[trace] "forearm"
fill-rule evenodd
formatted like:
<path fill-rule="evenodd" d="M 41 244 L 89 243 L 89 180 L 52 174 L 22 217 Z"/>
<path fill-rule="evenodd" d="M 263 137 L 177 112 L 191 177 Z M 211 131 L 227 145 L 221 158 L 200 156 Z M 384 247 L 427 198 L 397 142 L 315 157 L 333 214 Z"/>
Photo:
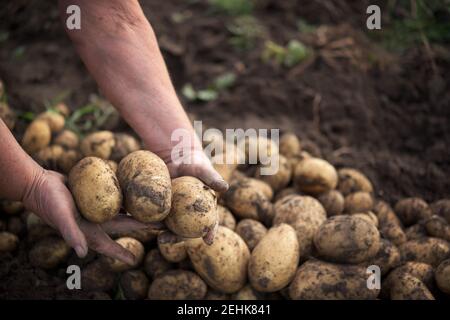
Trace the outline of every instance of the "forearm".
<path fill-rule="evenodd" d="M 98 1 L 81 0 L 77 1 L 60 1 L 61 11 L 64 15 L 67 4 L 77 3 L 81 9 L 81 30 L 67 30 L 86 66 L 95 79 L 105 97 L 116 107 L 125 119 L 141 137 L 147 145 L 151 146 L 152 151 L 163 154 L 171 149 L 174 143 L 169 140 L 173 130 L 180 128 L 186 129 L 194 135 L 191 125 L 177 97 L 157 43 L 153 30 L 144 15 L 137 1 L 133 0 L 127 1 L 116 0 L 108 1 Z"/>
<path fill-rule="evenodd" d="M 3 150 L 0 153 L 0 198 L 14 200 L 24 200 L 32 188 L 34 181 L 38 181 L 39 176 L 43 175 L 43 168 L 38 165 L 20 146 L 3 121 L 0 118 L 0 150 Z"/>

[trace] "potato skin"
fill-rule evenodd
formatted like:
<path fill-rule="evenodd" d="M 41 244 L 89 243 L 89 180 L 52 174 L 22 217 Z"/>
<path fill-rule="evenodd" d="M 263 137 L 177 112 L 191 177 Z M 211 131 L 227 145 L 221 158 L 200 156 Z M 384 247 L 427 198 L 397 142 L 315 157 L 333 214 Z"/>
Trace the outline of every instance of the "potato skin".
<path fill-rule="evenodd" d="M 0 203 L 0 207 L 1 211 L 9 215 L 14 215 L 18 214 L 24 210 L 24 206 L 22 202 L 21 201 L 1 200 Z"/>
<path fill-rule="evenodd" d="M 154 222 L 163 220 L 170 212 L 172 196 L 171 182 L 169 172 L 163 160 L 151 152 L 143 150 L 139 150 L 131 153 L 120 161 L 117 173 L 120 185 L 124 193 L 125 203 L 126 210 L 136 219 L 142 222 Z"/>
<path fill-rule="evenodd" d="M 78 162 L 71 170 L 69 174 L 69 185 L 78 208 L 83 216 L 90 221 L 97 223 L 102 223 L 112 219 L 118 214 L 122 204 L 122 193 L 116 176 L 106 162 L 99 158 L 93 157 L 87 157 Z"/>
<path fill-rule="evenodd" d="M 236 220 L 231 212 L 225 207 L 221 205 L 217 205 L 217 210 L 219 222 L 219 226 L 220 225 L 224 226 L 232 230 L 236 230 Z"/>
<path fill-rule="evenodd" d="M 366 262 L 361 263 L 362 266 L 376 265 L 380 267 L 381 273 L 382 276 L 386 275 L 389 271 L 396 267 L 400 265 L 401 261 L 400 253 L 397 247 L 388 240 L 384 239 L 380 239 L 380 247 L 377 253 L 373 258 Z"/>
<path fill-rule="evenodd" d="M 285 156 L 279 155 L 278 160 L 278 170 L 275 174 L 269 175 L 261 175 L 261 167 L 258 168 L 255 175 L 256 178 L 267 183 L 271 187 L 273 191 L 277 192 L 288 185 L 291 179 L 292 173 L 292 169 L 290 164 Z"/>
<path fill-rule="evenodd" d="M 444 218 L 436 215 L 431 217 L 431 218 L 424 222 L 425 228 L 427 232 L 430 236 L 443 239 L 447 241 L 450 241 L 450 226 Z"/>
<path fill-rule="evenodd" d="M 168 231 L 164 231 L 158 235 L 157 240 L 158 247 L 163 257 L 167 260 L 175 263 L 183 261 L 187 256 L 186 248 L 183 241 L 176 235 Z"/>
<path fill-rule="evenodd" d="M 273 200 L 275 201 L 273 202 L 277 202 L 286 196 L 293 195 L 298 195 L 297 191 L 294 187 L 291 187 L 283 189 L 276 193 L 276 194 Z"/>
<path fill-rule="evenodd" d="M 43 120 L 34 120 L 27 128 L 23 136 L 21 144 L 23 148 L 28 154 L 33 155 L 33 154 L 49 145 L 51 140 L 51 130 L 47 122 Z"/>
<path fill-rule="evenodd" d="M 264 298 L 264 294 L 255 290 L 249 285 L 248 284 L 245 286 L 237 292 L 232 295 L 231 298 L 233 300 L 263 300 Z"/>
<path fill-rule="evenodd" d="M 372 210 L 374 204 L 372 196 L 369 192 L 359 191 L 346 195 L 344 202 L 344 211 L 351 214 L 354 213 L 363 213 Z"/>
<path fill-rule="evenodd" d="M 170 213 L 165 220 L 167 227 L 174 233 L 182 237 L 191 238 L 197 238 L 205 236 L 209 232 L 214 229 L 218 221 L 218 216 L 216 207 L 217 203 L 215 192 L 198 179 L 194 177 L 184 176 L 172 180 L 172 201 Z"/>
<path fill-rule="evenodd" d="M 341 265 L 315 260 L 309 260 L 299 267 L 295 277 L 291 283 L 289 289 L 289 295 L 292 300 L 363 300 L 374 299 L 379 295 L 379 290 L 372 290 L 367 288 L 367 276 L 365 267 L 350 265 Z"/>
<path fill-rule="evenodd" d="M 139 270 L 128 270 L 122 274 L 119 281 L 120 287 L 126 299 L 131 300 L 139 300 L 143 299 L 147 296 L 149 285 L 149 281 L 147 277 L 143 271 Z"/>
<path fill-rule="evenodd" d="M 437 238 L 429 237 L 413 240 L 408 241 L 401 245 L 399 248 L 403 261 L 414 261 L 423 262 L 431 265 L 436 268 L 450 253 L 450 245 L 447 241 Z"/>
<path fill-rule="evenodd" d="M 61 131 L 64 128 L 65 124 L 65 120 L 64 116 L 63 116 L 57 112 L 53 111 L 47 111 L 42 113 L 35 119 L 38 120 L 42 120 L 48 123 L 49 126 L 52 133 L 56 133 Z"/>
<path fill-rule="evenodd" d="M 19 243 L 19 238 L 14 234 L 9 232 L 5 232 L 4 231 L 0 232 L 0 253 L 14 251 L 17 247 Z"/>
<path fill-rule="evenodd" d="M 2 119 L 8 128 L 9 130 L 13 130 L 14 127 L 16 122 L 16 116 L 7 103 L 3 102 L 0 101 L 0 119 Z M 0 99 L 2 95 L 1 88 L 1 81 L 0 83 Z"/>
<path fill-rule="evenodd" d="M 147 254 L 144 261 L 144 270 L 148 276 L 152 279 L 156 278 L 167 271 L 173 269 L 173 264 L 172 264 L 164 258 L 158 249 L 151 249 Z"/>
<path fill-rule="evenodd" d="M 29 258 L 32 265 L 39 268 L 46 269 L 51 269 L 56 267 L 60 264 L 66 260 L 70 252 L 70 248 L 62 238 L 56 237 L 48 237 L 41 240 L 34 245 L 31 249 L 29 253 Z"/>
<path fill-rule="evenodd" d="M 324 193 L 320 194 L 317 198 L 324 208 L 325 209 L 328 216 L 333 216 L 342 214 L 344 210 L 344 198 L 342 194 L 338 191 L 336 190 L 331 190 Z"/>
<path fill-rule="evenodd" d="M 218 291 L 225 293 L 231 293 L 236 292 L 242 288 L 245 284 L 247 279 L 247 270 L 250 253 L 248 248 L 244 241 L 233 231 L 225 227 L 219 226 L 217 232 L 215 239 L 213 244 L 209 246 L 200 239 L 187 239 L 186 244 L 187 252 L 195 270 L 209 286 Z"/>
<path fill-rule="evenodd" d="M 438 267 L 436 268 L 435 275 L 436 283 L 439 289 L 443 292 L 450 295 L 450 259 L 447 259 L 440 263 Z"/>
<path fill-rule="evenodd" d="M 391 271 L 382 283 L 382 292 L 390 292 L 392 286 L 395 281 L 401 276 L 405 274 L 409 274 L 423 282 L 427 287 L 431 287 L 433 285 L 434 277 L 434 270 L 432 266 L 428 264 L 420 262 L 410 261 L 397 267 Z"/>
<path fill-rule="evenodd" d="M 433 214 L 441 216 L 450 224 L 450 199 L 442 199 L 432 203 L 430 207 L 433 213 Z"/>
<path fill-rule="evenodd" d="M 81 269 L 81 276 L 82 288 L 89 291 L 110 291 L 114 286 L 116 282 L 116 274 L 112 272 L 107 264 L 102 259 L 98 259 L 93 261 L 86 266 Z"/>
<path fill-rule="evenodd" d="M 374 257 L 377 253 L 380 247 L 380 235 L 376 227 L 369 222 L 361 218 L 352 216 L 343 215 L 332 217 L 322 224 L 317 231 L 314 237 L 314 244 L 320 256 L 329 261 L 345 263 L 360 263 L 368 260 Z"/>
<path fill-rule="evenodd" d="M 106 257 L 106 260 L 110 269 L 115 272 L 120 272 L 131 269 L 135 268 L 140 265 L 143 260 L 145 252 L 144 246 L 137 240 L 133 238 L 129 237 L 123 237 L 116 240 L 117 243 L 123 247 L 128 250 L 133 254 L 135 258 L 135 262 L 133 265 L 129 265 L 124 262 L 114 258 Z"/>
<path fill-rule="evenodd" d="M 70 171 L 82 157 L 81 153 L 77 150 L 65 150 L 60 156 L 57 160 L 57 166 L 59 170 L 68 175 Z"/>
<path fill-rule="evenodd" d="M 433 296 L 424 283 L 417 278 L 409 274 L 401 274 L 392 285 L 390 292 L 390 296 L 392 300 L 434 300 Z"/>
<path fill-rule="evenodd" d="M 37 163 L 47 169 L 54 170 L 59 170 L 59 165 L 60 159 L 64 153 L 64 150 L 61 146 L 57 145 L 50 145 L 38 151 L 34 156 L 35 159 Z"/>
<path fill-rule="evenodd" d="M 295 230 L 289 225 L 283 223 L 269 229 L 267 233 L 256 246 L 252 252 L 248 267 L 248 275 L 252 287 L 261 292 L 274 292 L 279 290 L 288 285 L 295 275 L 300 255 L 298 240 Z"/>
<path fill-rule="evenodd" d="M 207 291 L 207 287 L 203 280 L 199 276 L 192 272 L 183 270 L 173 270 L 165 273 L 155 279 L 151 284 L 148 293 L 148 298 L 152 300 L 200 300 L 204 298 Z"/>
<path fill-rule="evenodd" d="M 319 201 L 309 196 L 290 195 L 283 198 L 276 203 L 275 204 L 275 216 L 273 221 L 273 225 L 284 223 L 291 225 L 296 231 L 299 243 L 300 251 L 302 258 L 306 258 L 311 252 L 312 244 L 314 235 L 322 223 L 326 222 L 326 214 L 325 210 Z"/>
<path fill-rule="evenodd" d="M 54 138 L 53 143 L 62 147 L 66 149 L 77 149 L 79 145 L 79 139 L 76 133 L 70 130 L 67 129 L 62 131 Z"/>
<path fill-rule="evenodd" d="M 407 198 L 401 200 L 397 202 L 394 208 L 394 211 L 405 226 L 409 226 L 418 222 L 423 219 L 427 219 L 431 217 L 432 213 L 431 209 L 425 201 L 419 198 Z"/>
<path fill-rule="evenodd" d="M 334 167 L 328 162 L 322 159 L 316 158 L 305 158 L 296 165 L 294 173 L 294 185 L 301 191 L 310 194 L 319 194 L 333 189 L 337 186 L 338 178 L 337 173 Z"/>
<path fill-rule="evenodd" d="M 250 250 L 251 252 L 263 237 L 267 234 L 267 228 L 263 224 L 256 220 L 250 219 L 242 219 L 238 224 L 235 231 L 245 242 Z"/>
<path fill-rule="evenodd" d="M 140 149 L 141 149 L 141 145 L 136 138 L 128 134 L 124 133 L 115 133 L 114 136 L 115 141 L 114 146 L 111 152 L 110 159 L 119 162 L 123 158 L 129 154 Z"/>
<path fill-rule="evenodd" d="M 345 196 L 351 193 L 361 191 L 371 193 L 373 193 L 373 188 L 372 184 L 368 178 L 364 174 L 359 171 L 355 169 L 347 168 L 343 168 L 338 170 L 339 183 L 338 184 L 337 189 Z"/>
<path fill-rule="evenodd" d="M 407 237 L 403 229 L 403 227 L 400 221 L 390 206 L 386 202 L 382 201 L 378 201 L 374 207 L 374 211 L 378 218 L 380 231 L 386 239 L 388 239 L 398 246 L 407 241 Z"/>
<path fill-rule="evenodd" d="M 279 153 L 288 158 L 292 157 L 299 154 L 301 151 L 301 145 L 300 141 L 297 136 L 293 133 L 288 132 L 283 134 L 280 138 L 279 143 Z"/>
<path fill-rule="evenodd" d="M 115 144 L 114 135 L 111 131 L 105 131 L 100 131 L 94 132 L 88 135 L 81 140 L 80 147 L 81 152 L 85 157 L 94 156 L 106 160 L 110 158 L 113 148 Z"/>

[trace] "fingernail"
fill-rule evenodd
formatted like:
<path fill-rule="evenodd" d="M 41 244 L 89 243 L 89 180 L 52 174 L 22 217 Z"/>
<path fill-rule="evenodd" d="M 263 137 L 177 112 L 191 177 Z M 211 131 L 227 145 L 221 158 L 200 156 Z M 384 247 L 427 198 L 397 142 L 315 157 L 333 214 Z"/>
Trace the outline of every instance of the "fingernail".
<path fill-rule="evenodd" d="M 80 258 L 84 258 L 87 254 L 87 248 L 84 247 L 80 245 L 76 245 L 78 246 L 75 246 L 74 250 L 76 251 L 78 257 Z"/>

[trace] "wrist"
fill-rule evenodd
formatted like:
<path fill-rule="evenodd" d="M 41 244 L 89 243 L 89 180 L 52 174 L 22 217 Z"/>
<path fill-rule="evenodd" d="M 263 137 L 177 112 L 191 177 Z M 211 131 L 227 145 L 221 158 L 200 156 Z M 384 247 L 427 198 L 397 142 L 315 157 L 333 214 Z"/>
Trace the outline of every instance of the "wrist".
<path fill-rule="evenodd" d="M 23 188 L 21 200 L 26 208 L 31 211 L 37 214 L 42 208 L 42 204 L 40 200 L 40 195 L 39 191 L 45 183 L 46 179 L 46 170 L 40 166 L 36 165 L 36 167 L 32 169 L 30 174 L 28 175 L 27 180 Z"/>

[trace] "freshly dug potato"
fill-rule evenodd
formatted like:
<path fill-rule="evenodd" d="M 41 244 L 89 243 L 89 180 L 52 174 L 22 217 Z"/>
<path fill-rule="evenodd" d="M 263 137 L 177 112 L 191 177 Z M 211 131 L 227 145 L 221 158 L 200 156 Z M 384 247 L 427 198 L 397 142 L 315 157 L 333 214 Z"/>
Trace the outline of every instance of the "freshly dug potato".
<path fill-rule="evenodd" d="M 217 210 L 218 214 L 219 224 L 220 225 L 224 226 L 232 230 L 235 230 L 236 226 L 236 220 L 231 212 L 225 207 L 221 205 L 217 205 Z"/>
<path fill-rule="evenodd" d="M 1 211 L 9 215 L 15 215 L 23 211 L 24 209 L 23 203 L 21 201 L 1 200 L 0 205 Z"/>
<path fill-rule="evenodd" d="M 284 223 L 291 225 L 295 230 L 297 234 L 300 250 L 301 257 L 304 258 L 308 257 L 311 252 L 313 239 L 314 235 L 322 223 L 326 222 L 326 214 L 325 210 L 318 200 L 308 196 L 291 195 L 283 198 L 275 204 L 275 216 L 273 221 L 273 225 Z"/>
<path fill-rule="evenodd" d="M 436 283 L 439 289 L 443 292 L 450 295 L 450 259 L 447 259 L 440 263 L 435 272 L 435 277 Z"/>
<path fill-rule="evenodd" d="M 301 145 L 300 141 L 297 136 L 293 133 L 285 133 L 280 137 L 279 144 L 279 153 L 288 158 L 292 157 L 299 154 L 301 151 Z"/>
<path fill-rule="evenodd" d="M 308 158 L 301 161 L 296 165 L 294 173 L 294 183 L 300 191 L 310 194 L 319 194 L 333 189 L 336 187 L 338 180 L 337 172 L 333 166 L 325 160 L 317 158 Z"/>
<path fill-rule="evenodd" d="M 80 149 L 83 155 L 83 156 L 87 157 L 92 156 L 100 158 L 106 160 L 110 158 L 113 149 L 115 145 L 115 141 L 113 132 L 108 131 L 98 131 L 88 135 L 82 140 L 80 145 Z"/>
<path fill-rule="evenodd" d="M 207 294 L 206 295 L 204 299 L 207 300 L 229 300 L 230 298 L 231 297 L 227 294 L 213 290 L 213 289 L 208 288 Z"/>
<path fill-rule="evenodd" d="M 443 239 L 447 241 L 450 241 L 450 226 L 444 218 L 440 216 L 434 215 L 436 216 L 433 216 L 424 223 L 427 232 L 430 236 Z"/>
<path fill-rule="evenodd" d="M 112 219 L 118 214 L 122 204 L 122 193 L 116 176 L 106 162 L 99 158 L 93 157 L 86 157 L 80 161 L 71 169 L 68 180 L 71 191 L 78 208 L 83 216 L 88 220 L 97 223 L 102 223 Z"/>
<path fill-rule="evenodd" d="M 10 130 L 13 130 L 14 127 L 16 122 L 16 116 L 14 112 L 12 111 L 7 103 L 3 102 L 0 101 L 0 119 L 2 119 L 6 125 Z M 1 93 L 0 96 L 1 98 Z"/>
<path fill-rule="evenodd" d="M 380 235 L 375 225 L 361 218 L 347 215 L 341 215 L 332 217 L 322 224 L 317 231 L 314 237 L 314 244 L 320 256 L 329 261 L 345 263 L 360 263 L 373 258 L 379 250 L 380 246 Z"/>
<path fill-rule="evenodd" d="M 57 160 L 57 167 L 64 173 L 69 174 L 70 170 L 76 165 L 78 161 L 80 161 L 82 157 L 81 153 L 77 150 L 65 150 L 60 156 Z"/>
<path fill-rule="evenodd" d="M 378 218 L 379 223 L 380 231 L 384 238 L 388 239 L 392 242 L 397 246 L 398 246 L 407 241 L 407 238 L 400 221 L 390 206 L 386 202 L 382 201 L 378 201 L 374 207 L 374 211 Z"/>
<path fill-rule="evenodd" d="M 106 257 L 106 260 L 110 269 L 115 272 L 120 272 L 131 269 L 135 268 L 140 265 L 143 260 L 145 252 L 144 246 L 137 240 L 133 238 L 127 237 L 123 237 L 116 240 L 117 243 L 129 251 L 134 255 L 135 259 L 135 263 L 132 265 L 127 264 L 124 262 L 117 259 Z"/>
<path fill-rule="evenodd" d="M 261 292 L 274 292 L 280 290 L 289 284 L 295 275 L 299 260 L 300 254 L 297 236 L 295 231 L 290 225 L 282 223 L 269 229 L 267 233 L 256 246 L 252 252 L 248 267 L 248 275 L 252 287 Z"/>
<path fill-rule="evenodd" d="M 296 188 L 290 187 L 288 188 L 283 189 L 276 193 L 275 197 L 274 198 L 274 202 L 277 202 L 286 196 L 293 195 L 298 195 Z"/>
<path fill-rule="evenodd" d="M 44 112 L 37 116 L 36 120 L 42 120 L 48 123 L 49 126 L 52 133 L 56 133 L 61 131 L 64 127 L 65 125 L 65 121 L 64 116 L 63 116 L 57 112 L 49 110 L 49 111 Z"/>
<path fill-rule="evenodd" d="M 155 279 L 151 284 L 148 293 L 148 298 L 152 300 L 200 300 L 205 297 L 207 290 L 207 286 L 201 278 L 193 272 L 181 270 L 173 270 L 165 273 Z"/>
<path fill-rule="evenodd" d="M 173 265 L 164 258 L 158 249 L 151 249 L 147 254 L 145 258 L 144 265 L 144 270 L 148 276 L 152 279 L 159 277 L 160 275 L 173 268 Z"/>
<path fill-rule="evenodd" d="M 26 152 L 31 155 L 44 148 L 50 144 L 51 138 L 51 131 L 50 127 L 46 121 L 42 120 L 34 120 L 27 128 L 23 136 L 21 145 Z"/>
<path fill-rule="evenodd" d="M 409 274 L 401 274 L 393 283 L 390 292 L 390 296 L 392 300 L 434 300 L 434 297 L 423 282 L 417 278 Z"/>
<path fill-rule="evenodd" d="M 344 210 L 344 198 L 340 192 L 336 190 L 330 190 L 328 191 L 323 193 L 318 196 L 317 198 L 324 208 L 325 209 L 328 216 L 333 216 L 342 214 Z"/>
<path fill-rule="evenodd" d="M 250 164 L 268 164 L 272 157 L 278 156 L 279 152 L 278 146 L 272 139 L 262 136 L 250 136 L 238 141 L 238 147 L 245 155 L 245 163 Z"/>
<path fill-rule="evenodd" d="M 405 229 L 405 233 L 407 238 L 407 240 L 413 240 L 418 239 L 429 236 L 425 227 L 422 223 L 417 223 L 419 224 L 415 224 Z"/>
<path fill-rule="evenodd" d="M 29 259 L 32 265 L 39 268 L 46 269 L 51 269 L 56 267 L 67 259 L 70 252 L 70 248 L 62 238 L 56 237 L 48 237 L 41 240 L 34 245 L 31 249 L 29 253 Z"/>
<path fill-rule="evenodd" d="M 27 232 L 28 230 L 27 238 L 31 244 L 44 238 L 58 235 L 57 231 L 46 224 L 43 220 L 33 213 L 30 212 L 26 218 Z"/>
<path fill-rule="evenodd" d="M 76 133 L 70 130 L 66 129 L 61 132 L 54 138 L 53 143 L 62 147 L 66 149 L 77 149 L 79 145 L 79 139 Z"/>
<path fill-rule="evenodd" d="M 90 291 L 109 291 L 115 286 L 116 280 L 116 274 L 112 272 L 107 264 L 102 259 L 97 259 L 90 263 L 86 266 L 81 269 L 81 277 L 82 289 Z"/>
<path fill-rule="evenodd" d="M 200 239 L 189 239 L 185 242 L 188 254 L 195 270 L 213 289 L 226 293 L 238 292 L 245 284 L 247 279 L 247 268 L 250 255 L 249 249 L 241 237 L 231 230 L 225 227 L 219 226 L 213 245 L 207 245 Z"/>
<path fill-rule="evenodd" d="M 17 247 L 19 243 L 19 238 L 14 234 L 9 232 L 5 232 L 4 231 L 0 232 L 0 253 L 14 251 Z"/>
<path fill-rule="evenodd" d="M 181 237 L 192 238 L 196 238 L 203 237 L 214 230 L 218 222 L 218 216 L 216 207 L 217 203 L 215 192 L 198 179 L 194 177 L 184 176 L 172 180 L 172 201 L 170 213 L 165 220 L 167 227 L 173 232 Z"/>
<path fill-rule="evenodd" d="M 234 293 L 231 297 L 232 300 L 264 300 L 264 294 L 253 289 L 250 285 L 246 285 L 241 289 L 238 292 Z"/>
<path fill-rule="evenodd" d="M 367 280 L 366 267 L 351 265 L 341 265 L 315 260 L 309 260 L 300 266 L 289 288 L 289 295 L 292 300 L 361 300 L 376 299 L 380 290 L 368 289 L 367 284 Z"/>
<path fill-rule="evenodd" d="M 343 168 L 338 170 L 339 183 L 338 184 L 337 189 L 345 196 L 351 193 L 361 191 L 371 193 L 373 192 L 373 187 L 370 181 L 364 174 L 359 171 L 355 169 L 347 168 Z"/>
<path fill-rule="evenodd" d="M 180 262 L 186 258 L 187 254 L 185 246 L 183 241 L 176 235 L 168 231 L 166 231 L 159 234 L 157 238 L 158 247 L 163 257 L 168 261 L 176 263 Z"/>
<path fill-rule="evenodd" d="M 115 133 L 114 135 L 115 143 L 112 150 L 110 157 L 113 160 L 119 162 L 123 158 L 129 154 L 142 148 L 137 139 L 131 135 L 124 133 Z"/>
<path fill-rule="evenodd" d="M 154 222 L 163 220 L 169 214 L 172 200 L 172 190 L 169 172 L 163 160 L 149 151 L 140 150 L 131 153 L 121 160 L 117 173 L 120 185 L 124 193 L 125 203 L 125 208 L 133 217 L 142 222 Z"/>
<path fill-rule="evenodd" d="M 359 191 L 357 192 L 351 193 L 346 196 L 344 202 L 344 211 L 347 213 L 353 214 L 351 213 L 367 212 L 373 209 L 374 202 L 371 194 L 367 192 Z"/>
<path fill-rule="evenodd" d="M 149 281 L 147 277 L 143 271 L 139 270 L 128 270 L 121 275 L 119 282 L 121 288 L 124 296 L 128 300 L 138 300 L 145 299 L 147 295 L 149 287 Z"/>
<path fill-rule="evenodd" d="M 146 244 L 155 239 L 156 239 L 161 230 L 157 229 L 155 229 L 153 225 L 148 227 L 134 230 L 124 232 L 120 232 L 116 233 L 113 234 L 115 238 L 124 237 L 130 237 L 135 239 L 144 244 Z M 161 223 L 161 228 L 163 228 L 163 226 Z"/>
<path fill-rule="evenodd" d="M 373 258 L 366 262 L 361 263 L 362 266 L 366 266 L 375 265 L 379 266 L 381 271 L 381 275 L 385 275 L 391 270 L 399 265 L 401 261 L 400 257 L 400 253 L 397 247 L 388 240 L 384 239 L 380 239 L 380 247 L 377 253 Z"/>
<path fill-rule="evenodd" d="M 288 185 L 291 179 L 292 173 L 292 169 L 290 164 L 285 156 L 279 155 L 278 158 L 278 170 L 275 174 L 267 175 L 263 175 L 261 168 L 263 167 L 258 167 L 255 176 L 258 179 L 267 183 L 271 187 L 273 191 L 277 192 L 277 191 L 282 189 Z"/>
<path fill-rule="evenodd" d="M 376 215 L 371 211 L 367 211 L 369 212 L 361 213 L 356 213 L 352 214 L 352 216 L 357 217 L 359 217 L 373 224 L 378 228 L 378 219 Z"/>
<path fill-rule="evenodd" d="M 430 218 L 432 214 L 431 210 L 427 203 L 423 200 L 419 198 L 407 198 L 401 200 L 396 203 L 394 210 L 397 215 L 402 222 L 405 226 L 409 226 L 418 222 L 421 220 Z"/>
<path fill-rule="evenodd" d="M 256 220 L 250 219 L 242 219 L 238 224 L 235 231 L 245 242 L 250 250 L 251 252 L 260 241 L 267 233 L 267 228 L 263 224 Z"/>
<path fill-rule="evenodd" d="M 44 167 L 44 168 L 52 170 L 57 170 L 59 169 L 58 164 L 64 152 L 64 149 L 59 145 L 50 145 L 40 150 L 36 153 L 34 157 L 37 163 Z"/>
<path fill-rule="evenodd" d="M 66 118 L 71 114 L 70 108 L 63 102 L 60 102 L 53 107 L 56 112 L 57 112 Z"/>
<path fill-rule="evenodd" d="M 444 218 L 450 225 L 450 199 L 442 199 L 433 203 L 432 203 L 430 207 L 434 215 L 435 214 L 444 217 Z"/>
<path fill-rule="evenodd" d="M 432 266 L 428 264 L 420 262 L 410 261 L 405 263 L 391 271 L 385 279 L 382 284 L 383 288 L 381 290 L 390 292 L 392 286 L 395 281 L 405 274 L 409 274 L 418 279 L 422 282 L 429 288 L 433 285 L 434 277 L 434 271 Z"/>
<path fill-rule="evenodd" d="M 105 161 L 110 167 L 115 174 L 117 173 L 118 167 L 118 163 L 113 160 L 105 160 Z"/>
<path fill-rule="evenodd" d="M 437 238 L 429 237 L 414 240 L 410 240 L 401 245 L 399 248 L 403 261 L 412 261 L 423 262 L 431 265 L 437 267 L 443 260 L 447 258 L 450 253 L 450 245 L 447 241 Z"/>
<path fill-rule="evenodd" d="M 246 178 L 232 182 L 229 188 L 224 195 L 225 202 L 228 208 L 239 218 L 243 219 L 248 218 L 257 220 L 269 224 L 273 216 L 273 207 L 268 196 L 269 194 L 270 187 L 263 182 L 257 183 L 255 179 L 247 178 Z"/>

